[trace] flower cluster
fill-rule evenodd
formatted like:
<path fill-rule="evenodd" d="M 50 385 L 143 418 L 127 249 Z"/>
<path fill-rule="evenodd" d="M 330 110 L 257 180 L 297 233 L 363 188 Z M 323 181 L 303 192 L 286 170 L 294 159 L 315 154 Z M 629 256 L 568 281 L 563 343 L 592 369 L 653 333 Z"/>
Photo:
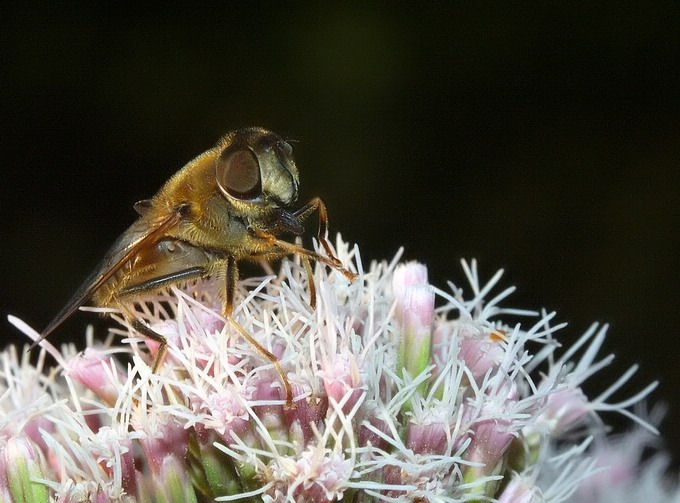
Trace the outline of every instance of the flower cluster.
<path fill-rule="evenodd" d="M 316 310 L 310 307 L 306 268 L 294 261 L 284 261 L 279 276 L 244 280 L 239 287 L 233 323 L 221 316 L 217 288 L 210 279 L 146 299 L 135 306 L 137 316 L 169 340 L 169 351 L 156 374 L 149 368 L 157 346 L 134 332 L 122 319 L 106 342 L 95 343 L 90 332 L 84 352 L 67 345 L 60 351 L 43 340 L 36 364 L 10 346 L 0 356 L 0 500 L 30 502 L 197 502 L 201 501 L 328 502 L 458 502 L 481 501 L 518 502 L 611 501 L 612 479 L 620 490 L 614 501 L 628 501 L 641 480 L 639 457 L 653 427 L 629 410 L 655 387 L 654 383 L 618 404 L 607 401 L 635 373 L 635 367 L 596 399 L 588 399 L 581 384 L 611 362 L 611 357 L 596 359 L 607 328 L 594 325 L 568 349 L 562 350 L 555 336 L 564 324 L 553 324 L 554 314 L 500 307 L 514 288 L 497 289 L 502 271 L 482 283 L 475 262 L 462 262 L 469 287 L 440 290 L 429 284 L 425 265 L 398 261 L 373 263 L 365 270 L 358 252 L 337 239 L 338 257 L 358 275 L 354 283 L 327 267 L 315 268 Z M 609 437 L 599 413 L 614 410 L 635 420 L 640 428 L 625 441 Z M 242 329 L 276 357 L 293 392 L 293 405 L 287 403 L 283 381 L 272 361 L 242 337 Z M 662 492 L 663 458 L 649 460 L 656 486 L 648 500 L 669 501 L 678 495 Z M 39 334 L 12 316 L 10 321 L 34 340 Z M 48 370 L 45 361 L 49 353 L 59 364 Z M 111 343 L 121 333 L 125 338 L 119 347 Z"/>

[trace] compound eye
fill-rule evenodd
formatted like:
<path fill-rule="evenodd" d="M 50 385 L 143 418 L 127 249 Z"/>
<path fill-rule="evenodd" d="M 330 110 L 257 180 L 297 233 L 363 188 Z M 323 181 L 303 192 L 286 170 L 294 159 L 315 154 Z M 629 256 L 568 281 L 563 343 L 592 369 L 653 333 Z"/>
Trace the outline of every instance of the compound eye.
<path fill-rule="evenodd" d="M 262 191 L 260 168 L 258 161 L 252 151 L 246 149 L 224 152 L 217 161 L 216 166 L 216 179 L 218 184 L 222 191 L 238 199 L 253 199 L 261 195 Z"/>

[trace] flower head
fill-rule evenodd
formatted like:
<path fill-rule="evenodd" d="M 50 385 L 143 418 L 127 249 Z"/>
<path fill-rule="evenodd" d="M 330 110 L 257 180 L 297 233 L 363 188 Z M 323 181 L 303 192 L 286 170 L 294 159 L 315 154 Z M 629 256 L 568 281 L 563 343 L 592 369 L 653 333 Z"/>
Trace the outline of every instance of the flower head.
<path fill-rule="evenodd" d="M 475 262 L 462 264 L 470 286 L 443 291 L 429 285 L 425 265 L 378 262 L 364 270 L 358 251 L 337 240 L 338 257 L 359 276 L 351 283 L 341 274 L 318 266 L 314 273 L 315 290 L 310 290 L 304 265 L 284 260 L 279 277 L 251 278 L 240 283 L 232 321 L 220 315 L 219 284 L 211 279 L 145 298 L 135 305 L 135 315 L 169 340 L 168 353 L 157 374 L 149 368 L 155 346 L 127 327 L 114 330 L 126 336 L 120 348 L 96 344 L 77 355 L 69 349 L 61 353 L 43 341 L 60 366 L 45 374 L 43 352 L 36 367 L 9 347 L 2 355 L 0 436 L 0 495 L 14 495 L 9 464 L 18 459 L 30 468 L 17 476 L 39 492 L 31 501 L 43 501 L 43 494 L 55 501 L 298 501 L 321 502 L 344 500 L 407 502 L 520 501 L 564 501 L 584 487 L 589 476 L 605 468 L 593 460 L 595 436 L 607 437 L 599 412 L 618 411 L 645 425 L 629 408 L 652 390 L 651 385 L 629 399 L 612 404 L 606 401 L 633 373 L 629 372 L 600 397 L 589 401 L 580 385 L 612 360 L 595 360 L 605 330 L 592 329 L 558 359 L 554 314 L 501 307 L 512 287 L 493 294 L 502 274 L 481 283 Z M 288 406 L 278 364 L 292 388 L 294 407 Z M 275 357 L 275 361 L 245 339 L 244 332 Z M 13 317 L 11 321 L 34 339 L 38 335 Z M 316 309 L 310 308 L 309 291 L 316 291 Z M 508 326 L 504 316 L 527 321 Z M 548 474 L 562 473 L 556 482 Z"/>

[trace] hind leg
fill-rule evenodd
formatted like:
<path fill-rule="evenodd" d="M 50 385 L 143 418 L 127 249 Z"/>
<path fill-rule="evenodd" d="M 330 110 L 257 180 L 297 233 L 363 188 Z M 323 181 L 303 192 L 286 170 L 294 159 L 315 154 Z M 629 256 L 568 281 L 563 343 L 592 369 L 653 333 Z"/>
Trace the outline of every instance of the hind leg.
<path fill-rule="evenodd" d="M 236 321 L 232 315 L 234 306 L 234 301 L 235 293 L 238 281 L 238 270 L 235 257 L 228 256 L 225 265 L 226 270 L 224 288 L 224 295 L 223 314 L 231 326 L 236 329 L 239 333 L 256 351 L 273 365 L 278 375 L 283 386 L 286 398 L 286 408 L 294 408 L 292 388 L 281 366 L 279 359 L 257 341 Z"/>

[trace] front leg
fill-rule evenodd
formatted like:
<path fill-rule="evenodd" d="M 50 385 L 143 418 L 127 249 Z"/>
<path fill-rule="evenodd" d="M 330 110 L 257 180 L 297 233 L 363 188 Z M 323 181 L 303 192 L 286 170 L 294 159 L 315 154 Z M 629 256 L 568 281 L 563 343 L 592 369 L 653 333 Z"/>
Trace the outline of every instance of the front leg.
<path fill-rule="evenodd" d="M 326 207 L 322 200 L 318 197 L 314 197 L 305 205 L 294 213 L 295 216 L 300 222 L 304 222 L 314 211 L 318 210 L 319 218 L 319 224 L 317 237 L 327 254 L 335 263 L 340 264 L 340 262 L 333 253 L 327 239 L 328 233 L 328 217 Z M 336 265 L 335 268 L 337 269 L 341 267 Z"/>
<path fill-rule="evenodd" d="M 224 305 L 223 312 L 225 317 L 229 318 L 232 316 L 234 304 L 234 299 L 239 277 L 236 261 L 234 255 L 228 255 L 225 265 Z"/>

